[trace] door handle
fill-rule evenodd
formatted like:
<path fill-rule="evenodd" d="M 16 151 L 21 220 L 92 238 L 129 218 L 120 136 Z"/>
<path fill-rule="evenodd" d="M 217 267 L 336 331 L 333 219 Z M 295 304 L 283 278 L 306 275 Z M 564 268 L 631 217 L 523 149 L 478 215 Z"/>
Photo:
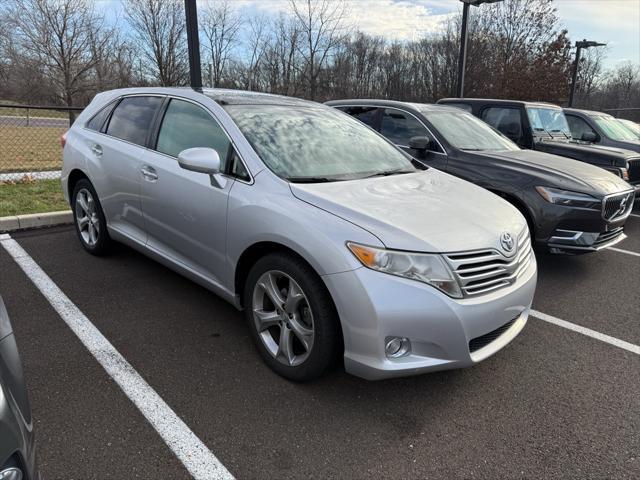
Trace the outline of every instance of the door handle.
<path fill-rule="evenodd" d="M 94 154 L 95 156 L 100 157 L 102 156 L 103 151 L 101 146 L 97 144 L 94 144 L 91 148 L 91 150 Z"/>
<path fill-rule="evenodd" d="M 144 165 L 140 170 L 144 178 L 149 181 L 155 181 L 159 178 L 158 177 L 157 173 L 153 167 L 146 165 Z"/>

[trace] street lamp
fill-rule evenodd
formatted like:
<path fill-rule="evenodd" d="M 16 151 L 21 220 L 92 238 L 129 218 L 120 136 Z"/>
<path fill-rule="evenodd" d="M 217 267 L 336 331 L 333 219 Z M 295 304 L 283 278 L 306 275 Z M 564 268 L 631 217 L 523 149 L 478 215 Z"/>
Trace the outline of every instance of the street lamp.
<path fill-rule="evenodd" d="M 463 2 L 463 13 L 461 31 L 460 51 L 458 63 L 458 69 L 457 96 L 462 99 L 464 95 L 464 82 L 466 61 L 467 41 L 468 15 L 469 5 L 478 6 L 484 3 L 495 3 L 503 0 L 459 0 Z"/>
<path fill-rule="evenodd" d="M 190 76 L 190 84 L 192 88 L 197 89 L 202 88 L 202 81 L 200 59 L 200 52 L 198 32 L 197 9 L 196 0 L 185 0 L 186 29 L 187 35 L 188 52 Z"/>
<path fill-rule="evenodd" d="M 581 54 L 581 50 L 586 48 L 602 46 L 606 46 L 606 44 L 593 41 L 588 41 L 584 38 L 583 41 L 576 41 L 575 45 L 576 49 L 576 54 L 575 63 L 573 68 L 571 88 L 570 93 L 569 102 L 568 106 L 572 108 L 573 104 L 574 96 L 577 79 L 577 76 Z"/>

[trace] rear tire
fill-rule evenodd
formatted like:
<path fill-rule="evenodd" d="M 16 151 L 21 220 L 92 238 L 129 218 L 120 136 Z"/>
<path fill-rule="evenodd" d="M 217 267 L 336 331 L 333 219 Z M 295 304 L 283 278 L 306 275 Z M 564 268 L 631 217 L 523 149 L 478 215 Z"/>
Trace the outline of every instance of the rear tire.
<path fill-rule="evenodd" d="M 74 219 L 75 229 L 81 244 L 85 250 L 93 255 L 100 256 L 104 255 L 108 253 L 112 243 L 107 230 L 106 221 L 100 202 L 93 186 L 89 180 L 85 179 L 80 179 L 75 185 L 73 190 L 71 203 Z"/>
<path fill-rule="evenodd" d="M 308 381 L 318 378 L 332 366 L 342 349 L 342 344 L 338 316 L 330 295 L 323 282 L 313 269 L 301 259 L 293 255 L 284 253 L 272 253 L 258 260 L 249 272 L 245 285 L 243 299 L 246 319 L 254 342 L 265 363 L 278 374 L 292 381 Z"/>

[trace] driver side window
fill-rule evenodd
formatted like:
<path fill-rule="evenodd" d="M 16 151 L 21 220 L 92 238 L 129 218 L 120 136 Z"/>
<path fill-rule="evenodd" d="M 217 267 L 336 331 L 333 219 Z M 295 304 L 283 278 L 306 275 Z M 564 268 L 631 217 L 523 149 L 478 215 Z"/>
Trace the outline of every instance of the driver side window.
<path fill-rule="evenodd" d="M 231 144 L 226 134 L 211 115 L 202 108 L 190 102 L 175 99 L 171 99 L 163 119 L 158 136 L 156 150 L 160 152 L 177 158 L 179 153 L 185 149 L 197 147 L 207 147 L 216 150 L 219 156 L 221 164 L 221 170 L 225 172 L 229 148 Z"/>
<path fill-rule="evenodd" d="M 481 115 L 481 119 L 496 129 L 501 133 L 516 143 L 522 143 L 523 137 L 523 133 L 521 117 L 521 113 L 519 109 L 510 107 L 490 107 L 483 110 Z"/>
<path fill-rule="evenodd" d="M 385 109 L 382 116 L 380 133 L 396 145 L 404 148 L 408 148 L 410 138 L 418 136 L 426 136 L 431 137 L 426 129 L 414 116 L 402 111 L 394 109 Z"/>
<path fill-rule="evenodd" d="M 588 125 L 586 121 L 579 117 L 567 114 L 565 114 L 571 133 L 572 139 L 582 140 L 585 133 L 597 137 L 596 132 Z"/>

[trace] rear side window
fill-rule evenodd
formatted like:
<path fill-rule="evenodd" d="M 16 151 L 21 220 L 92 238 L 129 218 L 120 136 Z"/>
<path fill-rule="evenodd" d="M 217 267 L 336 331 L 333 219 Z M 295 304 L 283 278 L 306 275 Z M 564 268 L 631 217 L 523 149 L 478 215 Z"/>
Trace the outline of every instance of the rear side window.
<path fill-rule="evenodd" d="M 483 120 L 513 141 L 520 142 L 522 139 L 523 134 L 520 109 L 508 107 L 490 107 L 482 111 L 482 120 Z"/>
<path fill-rule="evenodd" d="M 209 147 L 217 151 L 221 162 L 221 169 L 224 171 L 230 141 L 223 130 L 212 116 L 202 108 L 192 103 L 172 98 L 166 111 L 158 136 L 156 150 L 176 158 L 182 150 L 197 147 Z"/>
<path fill-rule="evenodd" d="M 337 107 L 341 110 L 359 120 L 372 128 L 377 129 L 377 121 L 378 113 L 379 109 L 377 107 L 363 106 L 355 106 L 353 107 Z"/>
<path fill-rule="evenodd" d="M 107 130 L 107 134 L 138 145 L 144 146 L 155 114 L 163 100 L 161 97 L 150 97 L 138 96 L 136 97 L 127 97 L 122 100 L 115 109 L 111 117 Z"/>
<path fill-rule="evenodd" d="M 408 146 L 410 138 L 417 136 L 426 136 L 428 133 L 425 128 L 416 118 L 409 114 L 395 109 L 385 109 L 383 113 L 380 133 L 386 137 L 395 144 L 401 146 Z"/>
<path fill-rule="evenodd" d="M 113 103 L 112 103 L 105 107 L 96 114 L 87 122 L 86 127 L 87 128 L 94 131 L 101 131 L 102 128 L 110 113 L 113 108 Z"/>

